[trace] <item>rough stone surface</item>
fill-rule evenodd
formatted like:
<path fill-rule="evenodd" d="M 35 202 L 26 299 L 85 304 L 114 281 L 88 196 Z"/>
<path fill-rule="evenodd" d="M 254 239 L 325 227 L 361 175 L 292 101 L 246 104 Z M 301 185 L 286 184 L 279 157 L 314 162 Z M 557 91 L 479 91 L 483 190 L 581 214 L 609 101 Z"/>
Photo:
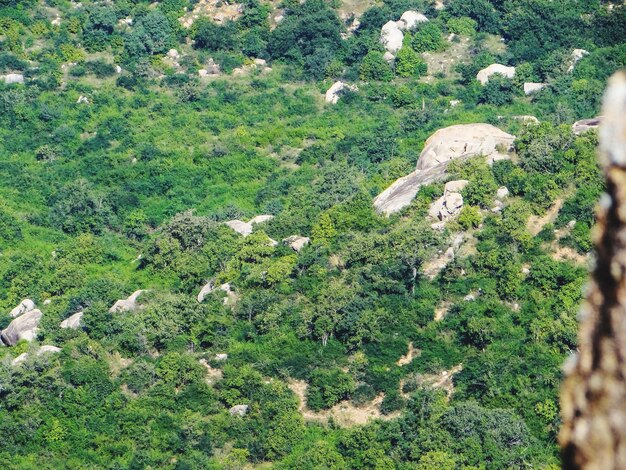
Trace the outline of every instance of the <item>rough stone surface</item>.
<path fill-rule="evenodd" d="M 391 53 L 389 51 L 385 51 L 383 58 L 385 61 L 390 63 L 394 61 L 395 60 L 395 56 Z"/>
<path fill-rule="evenodd" d="M 345 90 L 352 91 L 356 91 L 358 90 L 356 86 L 349 85 L 341 81 L 337 81 L 325 92 L 325 99 L 326 103 L 332 104 L 336 104 L 338 102 L 341 95 Z"/>
<path fill-rule="evenodd" d="M 247 413 L 249 409 L 249 405 L 236 405 L 232 407 L 229 410 L 230 415 L 233 416 L 244 417 Z"/>
<path fill-rule="evenodd" d="M 65 329 L 77 329 L 82 326 L 81 321 L 84 314 L 84 311 L 80 311 L 63 320 L 60 324 L 60 328 Z"/>
<path fill-rule="evenodd" d="M 578 352 L 570 357 L 563 367 L 565 375 L 561 393 L 562 424 L 559 435 L 563 469 L 626 469 L 626 191 L 626 74 L 619 72 L 611 78 L 604 98 L 603 121 L 600 126 L 600 161 L 607 181 L 605 194 L 599 205 L 594 238 L 596 256 L 591 281 L 586 290 L 586 299 L 581 309 L 578 345 Z"/>
<path fill-rule="evenodd" d="M 445 184 L 444 189 L 444 194 L 449 193 L 459 193 L 469 184 L 469 180 L 453 180 L 455 181 L 450 181 Z"/>
<path fill-rule="evenodd" d="M 381 29 L 380 41 L 389 53 L 395 56 L 401 48 L 403 43 L 404 35 L 398 24 L 398 22 L 394 21 L 388 21 Z"/>
<path fill-rule="evenodd" d="M 438 130 L 426 140 L 423 150 L 420 155 L 417 165 L 417 170 L 424 170 L 435 166 L 441 163 L 464 156 L 485 155 L 491 162 L 507 156 L 500 153 L 499 147 L 506 151 L 511 148 L 515 137 L 490 124 L 478 123 L 476 124 L 464 124 L 451 126 Z"/>
<path fill-rule="evenodd" d="M 523 84 L 523 88 L 525 95 L 530 95 L 536 93 L 546 87 L 546 83 L 527 82 Z"/>
<path fill-rule="evenodd" d="M 47 345 L 42 345 L 37 352 L 37 356 L 47 353 L 57 353 L 61 351 L 61 348 L 55 347 L 57 346 Z"/>
<path fill-rule="evenodd" d="M 175 49 L 170 49 L 167 54 L 168 57 L 172 59 L 176 59 L 180 56 L 178 51 Z"/>
<path fill-rule="evenodd" d="M 284 244 L 285 243 L 296 252 L 300 252 L 304 247 L 310 243 L 310 238 L 297 235 L 294 235 L 283 239 Z"/>
<path fill-rule="evenodd" d="M 602 116 L 597 116 L 599 117 L 593 118 L 580 120 L 575 122 L 572 126 L 572 132 L 577 135 L 599 127 L 602 121 Z"/>
<path fill-rule="evenodd" d="M 5 345 L 13 346 L 20 340 L 32 341 L 37 336 L 38 326 L 42 316 L 42 312 L 36 308 L 23 314 L 12 321 L 7 328 L 0 333 L 0 338 Z"/>
<path fill-rule="evenodd" d="M 418 24 L 428 22 L 428 18 L 423 14 L 415 11 L 405 11 L 398 22 L 398 27 L 402 30 L 412 30 L 416 28 Z"/>
<path fill-rule="evenodd" d="M 29 355 L 27 352 L 21 354 L 12 360 L 11 365 L 14 366 L 20 365 L 21 363 L 25 362 Z"/>
<path fill-rule="evenodd" d="M 463 206 L 463 199 L 461 194 L 456 192 L 446 192 L 444 195 L 434 202 L 432 204 L 429 210 L 429 215 L 442 221 L 448 220 L 457 216 L 460 212 Z"/>
<path fill-rule="evenodd" d="M 23 84 L 24 82 L 24 76 L 21 74 L 12 73 L 4 76 L 4 80 L 5 84 L 12 84 L 19 83 Z"/>
<path fill-rule="evenodd" d="M 511 67 L 505 66 L 501 64 L 492 64 L 487 67 L 481 70 L 477 73 L 476 78 L 482 85 L 486 85 L 489 81 L 489 77 L 495 74 L 500 74 L 507 78 L 512 79 L 515 75 L 515 67 Z"/>
<path fill-rule="evenodd" d="M 126 299 L 121 299 L 115 302 L 115 303 L 109 310 L 110 313 L 118 313 L 132 311 L 136 310 L 138 307 L 137 300 L 146 290 L 137 290 Z"/>
<path fill-rule="evenodd" d="M 12 310 L 9 315 L 11 318 L 15 318 L 34 309 L 35 309 L 35 303 L 30 299 L 25 299 L 21 301 L 19 305 Z"/>

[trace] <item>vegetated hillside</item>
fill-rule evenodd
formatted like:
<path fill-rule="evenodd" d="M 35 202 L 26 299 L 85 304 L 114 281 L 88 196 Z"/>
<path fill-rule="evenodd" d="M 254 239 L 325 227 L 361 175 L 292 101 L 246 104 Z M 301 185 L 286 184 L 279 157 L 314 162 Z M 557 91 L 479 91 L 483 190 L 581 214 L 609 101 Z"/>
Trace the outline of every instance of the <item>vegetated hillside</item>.
<path fill-rule="evenodd" d="M 607 76 L 626 64 L 626 7 L 590 2 L 452 0 L 444 5 L 408 0 L 373 5 L 336 2 L 230 3 L 180 0 L 93 2 L 0 0 L 0 326 L 4 347 L 0 348 L 0 463 L 3 468 L 238 468 L 273 465 L 277 468 L 555 468 L 559 462 L 555 437 L 560 423 L 557 396 L 563 360 L 576 348 L 576 315 L 586 274 L 594 205 L 604 186 L 595 160 L 596 122 L 572 123 L 596 116 Z M 394 208 L 389 216 L 378 213 L 373 200 L 389 187 L 403 190 L 384 193 Z M 447 133 L 443 141 L 427 140 L 435 131 L 459 124 L 491 124 Z"/>

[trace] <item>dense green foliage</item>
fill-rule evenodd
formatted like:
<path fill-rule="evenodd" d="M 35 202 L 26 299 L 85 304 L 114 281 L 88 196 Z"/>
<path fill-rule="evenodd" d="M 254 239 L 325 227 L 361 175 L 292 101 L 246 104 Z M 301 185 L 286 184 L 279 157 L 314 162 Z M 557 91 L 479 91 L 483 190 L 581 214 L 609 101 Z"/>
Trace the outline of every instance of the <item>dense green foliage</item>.
<path fill-rule="evenodd" d="M 389 469 L 550 468 L 558 464 L 558 391 L 563 360 L 576 348 L 576 315 L 585 278 L 584 255 L 589 252 L 594 205 L 604 185 L 595 160 L 596 132 L 574 135 L 569 127 L 575 119 L 597 116 L 606 77 L 626 64 L 625 7 L 578 0 L 509 2 L 453 0 L 440 12 L 424 2 L 388 0 L 367 10 L 350 34 L 340 4 L 316 0 L 283 2 L 282 21 L 276 22 L 275 5 L 246 0 L 235 18 L 218 23 L 201 16 L 188 29 L 182 25 L 197 3 L 189 0 L 84 2 L 80 8 L 65 0 L 45 2 L 0 1 L 0 73 L 23 73 L 26 83 L 0 86 L 0 328 L 10 324 L 9 311 L 28 297 L 44 312 L 36 341 L 0 349 L 0 467 L 5 468 L 104 468 L 233 469 L 270 462 L 277 468 Z M 371 199 L 396 179 L 412 171 L 425 139 L 441 126 L 473 122 L 490 122 L 516 135 L 514 159 L 487 165 L 480 157 L 451 165 L 450 179 L 467 179 L 462 213 L 437 233 L 426 216 L 430 203 L 441 196 L 443 184 L 423 186 L 411 206 L 388 218 L 375 213 Z M 408 33 L 394 63 L 384 60 L 379 28 L 410 9 L 424 11 L 431 20 Z M 307 410 L 323 417 L 332 406 L 349 404 L 366 413 L 374 407 L 382 419 L 356 426 L 303 418 L 294 389 L 304 382 Z M 432 278 L 425 269 L 459 231 L 467 238 L 463 253 Z M 484 88 L 475 79 L 477 70 L 496 62 L 518 66 L 514 80 L 493 76 Z M 222 223 L 234 219 L 248 220 L 261 213 L 275 216 L 244 238 Z M 465 55 L 450 72 L 427 69 L 451 49 L 465 43 Z M 358 83 L 358 89 L 343 91 L 336 106 L 324 105 L 323 94 L 335 79 Z M 134 312 L 110 313 L 109 307 L 138 289 L 147 289 Z M 232 285 L 231 296 L 217 288 L 199 303 L 195 296 L 207 282 Z M 295 234 L 310 237 L 310 243 L 297 253 L 280 240 Z M 545 81 L 549 85 L 534 96 L 522 96 L 523 81 Z M 62 320 L 83 310 L 83 326 L 76 330 L 59 328 Z M 560 210 L 542 230 L 532 230 L 532 222 L 556 206 Z M 590 51 L 568 72 L 572 47 Z M 450 396 L 435 382 L 454 370 Z M 62 347 L 60 354 L 36 355 L 43 343 Z M 221 75 L 203 77 L 197 71 L 219 64 Z M 498 207 L 494 196 L 502 185 L 511 195 Z M 230 416 L 230 407 L 249 405 L 246 416 Z M 542 123 L 527 125 L 513 116 L 535 115 Z M 25 351 L 29 356 L 20 366 L 11 362 Z"/>

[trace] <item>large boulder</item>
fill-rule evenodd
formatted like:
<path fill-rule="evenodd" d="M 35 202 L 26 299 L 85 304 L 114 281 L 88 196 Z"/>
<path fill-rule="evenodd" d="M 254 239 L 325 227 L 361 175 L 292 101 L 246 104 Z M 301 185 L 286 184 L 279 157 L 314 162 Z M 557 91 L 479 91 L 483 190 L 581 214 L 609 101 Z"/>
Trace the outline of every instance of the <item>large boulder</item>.
<path fill-rule="evenodd" d="M 602 120 L 602 116 L 597 116 L 599 117 L 593 118 L 580 120 L 575 122 L 572 126 L 572 131 L 575 135 L 579 135 L 590 130 L 598 128 Z"/>
<path fill-rule="evenodd" d="M 35 309 L 35 303 L 30 299 L 25 299 L 20 302 L 20 304 L 13 309 L 9 314 L 11 318 L 15 318 L 34 309 Z"/>
<path fill-rule="evenodd" d="M 397 22 L 393 21 L 388 21 L 381 29 L 380 41 L 383 45 L 386 50 L 391 54 L 395 55 L 402 47 L 403 43 L 404 35 Z"/>
<path fill-rule="evenodd" d="M 525 95 L 530 95 L 538 92 L 547 86 L 546 85 L 545 83 L 528 82 L 523 83 L 523 88 Z"/>
<path fill-rule="evenodd" d="M 417 163 L 417 170 L 424 170 L 435 166 L 441 163 L 456 159 L 463 156 L 485 155 L 490 162 L 508 157 L 506 154 L 500 152 L 500 148 L 506 151 L 511 148 L 515 137 L 490 124 L 478 123 L 476 124 L 464 124 L 450 126 L 437 131 L 427 139 Z"/>
<path fill-rule="evenodd" d="M 215 281 L 211 280 L 203 286 L 197 296 L 197 302 L 202 303 L 208 294 L 212 293 L 214 289 L 214 282 Z"/>
<path fill-rule="evenodd" d="M 501 64 L 492 64 L 487 67 L 481 70 L 477 73 L 476 78 L 482 85 L 486 85 L 489 81 L 489 77 L 495 74 L 500 74 L 507 78 L 512 79 L 515 75 L 515 67 L 511 67 L 505 66 Z"/>
<path fill-rule="evenodd" d="M 75 313 L 60 323 L 60 328 L 65 329 L 77 329 L 82 326 L 81 321 L 84 314 L 83 310 Z"/>
<path fill-rule="evenodd" d="M 399 21 L 397 22 L 399 29 L 404 30 L 412 30 L 416 28 L 418 24 L 428 22 L 428 18 L 423 14 L 415 11 L 405 11 L 402 15 Z"/>
<path fill-rule="evenodd" d="M 14 346 L 20 340 L 32 341 L 36 337 L 39 323 L 42 317 L 42 313 L 39 309 L 34 309 L 21 315 L 13 320 L 6 329 L 0 333 L 0 338 L 5 345 Z"/>
<path fill-rule="evenodd" d="M 501 153 L 500 149 L 510 149 L 516 136 L 508 134 L 489 124 L 466 124 L 451 126 L 437 131 L 427 140 L 418 160 L 417 169 L 412 173 L 397 180 L 374 199 L 374 205 L 377 211 L 388 215 L 396 212 L 408 206 L 415 197 L 421 186 L 443 180 L 447 175 L 447 167 L 452 160 L 464 160 L 479 155 L 485 155 L 489 162 L 509 157 L 505 154 Z"/>
<path fill-rule="evenodd" d="M 356 86 L 349 85 L 341 81 L 337 81 L 325 92 L 325 99 L 326 103 L 333 104 L 337 103 L 342 93 L 347 90 L 350 91 L 356 91 L 358 90 Z"/>
<path fill-rule="evenodd" d="M 137 290 L 126 299 L 121 299 L 115 302 L 115 303 L 109 310 L 110 313 L 118 313 L 132 311 L 136 310 L 139 306 L 137 300 L 146 290 Z"/>

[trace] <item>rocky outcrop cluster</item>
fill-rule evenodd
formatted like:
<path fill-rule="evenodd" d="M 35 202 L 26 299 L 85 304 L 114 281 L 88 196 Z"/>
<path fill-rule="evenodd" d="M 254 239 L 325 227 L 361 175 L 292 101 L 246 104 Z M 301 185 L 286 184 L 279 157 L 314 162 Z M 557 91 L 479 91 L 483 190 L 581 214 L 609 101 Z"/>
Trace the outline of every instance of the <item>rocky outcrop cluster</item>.
<path fill-rule="evenodd" d="M 428 138 L 418 160 L 416 170 L 412 173 L 397 180 L 389 187 L 375 198 L 374 205 L 377 211 L 388 215 L 399 211 L 408 206 L 415 197 L 420 187 L 441 180 L 446 177 L 447 167 L 452 160 L 466 159 L 478 155 L 484 155 L 489 163 L 502 159 L 509 158 L 505 152 L 511 149 L 515 137 L 489 124 L 472 124 L 454 125 L 437 131 Z"/>
<path fill-rule="evenodd" d="M 421 13 L 414 11 L 405 11 L 398 21 L 389 21 L 383 25 L 381 29 L 380 40 L 386 51 L 386 59 L 393 59 L 399 50 L 402 48 L 404 37 L 403 31 L 413 30 L 420 24 L 428 21 L 427 17 Z"/>
<path fill-rule="evenodd" d="M 37 335 L 39 323 L 43 314 L 39 309 L 34 308 L 25 312 L 24 312 L 15 318 L 0 334 L 0 339 L 3 344 L 9 346 L 14 346 L 18 341 L 22 340 L 31 341 L 35 339 Z"/>
<path fill-rule="evenodd" d="M 225 224 L 238 233 L 245 237 L 251 234 L 253 229 L 253 225 L 263 223 L 273 218 L 273 215 L 259 215 L 246 222 L 237 219 L 225 222 Z"/>
<path fill-rule="evenodd" d="M 444 189 L 444 193 L 441 197 L 431 204 L 429 211 L 430 216 L 440 221 L 446 221 L 458 216 L 464 204 L 461 192 L 470 182 L 467 180 L 458 180 L 447 182 Z"/>

